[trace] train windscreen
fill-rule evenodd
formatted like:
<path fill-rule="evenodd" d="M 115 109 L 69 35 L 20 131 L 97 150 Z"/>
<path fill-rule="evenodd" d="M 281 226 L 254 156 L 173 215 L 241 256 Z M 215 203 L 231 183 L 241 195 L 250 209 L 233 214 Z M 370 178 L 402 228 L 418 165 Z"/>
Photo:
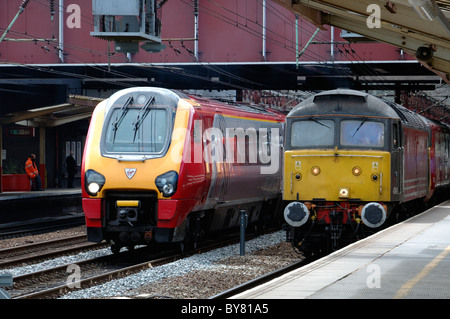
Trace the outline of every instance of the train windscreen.
<path fill-rule="evenodd" d="M 110 125 L 107 125 L 105 144 L 105 151 L 109 153 L 161 153 L 165 148 L 168 138 L 170 121 L 168 111 L 164 108 L 152 108 L 144 109 L 131 107 L 133 108 L 121 109 L 117 108 L 113 110 L 110 119 Z"/>
<path fill-rule="evenodd" d="M 341 121 L 340 130 L 340 144 L 343 146 L 351 146 L 374 147 L 384 147 L 384 123 L 380 122 L 373 121 L 367 120 L 367 117 L 362 119 L 354 120 L 345 120 Z"/>
<path fill-rule="evenodd" d="M 296 121 L 292 123 L 291 136 L 291 146 L 295 148 L 296 147 L 309 147 L 332 146 L 334 143 L 335 121 L 331 120 L 324 120 L 311 118 L 307 120 Z"/>

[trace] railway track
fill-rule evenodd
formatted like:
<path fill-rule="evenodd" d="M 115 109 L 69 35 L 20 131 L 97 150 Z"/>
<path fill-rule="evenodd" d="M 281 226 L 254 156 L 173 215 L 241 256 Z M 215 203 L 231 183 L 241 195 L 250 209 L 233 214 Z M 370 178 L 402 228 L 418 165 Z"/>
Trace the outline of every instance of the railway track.
<path fill-rule="evenodd" d="M 84 224 L 85 220 L 83 215 L 69 215 L 67 216 L 53 217 L 39 218 L 31 220 L 14 222 L 3 224 L 0 225 L 0 239 L 13 238 L 25 235 L 26 234 L 34 234 L 47 231 L 52 231 L 52 230 L 79 226 Z"/>
<path fill-rule="evenodd" d="M 143 262 L 122 266 L 117 261 L 117 256 L 113 255 L 108 255 L 100 257 L 85 260 L 72 264 L 68 264 L 36 272 L 20 276 L 14 277 L 14 284 L 13 288 L 9 293 L 13 299 L 33 299 L 56 298 L 78 288 L 83 288 L 83 289 L 138 272 L 148 268 L 170 262 L 180 257 L 177 255 L 172 255 L 160 258 L 151 258 Z M 77 278 L 76 275 L 70 276 L 72 270 L 76 270 L 72 273 L 83 273 L 83 278 Z"/>
<path fill-rule="evenodd" d="M 96 249 L 109 246 L 105 243 L 91 243 L 86 241 L 86 235 L 78 235 L 72 237 L 28 244 L 10 248 L 0 249 L 0 269 L 3 269 L 17 265 L 23 265 L 29 263 L 35 263 L 40 260 L 44 260 L 64 255 L 73 254 L 82 251 Z"/>
<path fill-rule="evenodd" d="M 177 251 L 171 250 L 169 251 L 156 253 L 147 247 L 137 248 L 133 251 L 123 252 L 117 255 L 113 254 L 95 258 L 70 263 L 31 273 L 13 277 L 14 286 L 7 291 L 13 299 L 31 299 L 56 298 L 65 294 L 79 288 L 83 289 L 136 273 L 142 270 L 172 262 L 192 255 L 197 253 L 201 253 L 228 245 L 237 243 L 238 239 L 234 239 L 223 242 L 203 245 L 192 251 L 181 254 Z"/>

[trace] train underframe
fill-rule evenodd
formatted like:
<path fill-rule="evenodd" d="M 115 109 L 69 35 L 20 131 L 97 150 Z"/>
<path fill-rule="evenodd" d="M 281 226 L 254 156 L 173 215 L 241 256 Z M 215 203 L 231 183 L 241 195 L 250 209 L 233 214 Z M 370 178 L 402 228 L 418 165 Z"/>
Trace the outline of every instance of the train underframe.
<path fill-rule="evenodd" d="M 369 236 L 382 229 L 403 221 L 447 199 L 450 187 L 445 187 L 435 192 L 431 198 L 419 198 L 402 203 L 396 202 L 383 203 L 386 213 L 386 219 L 381 225 L 375 224 L 379 227 L 370 227 L 365 224 L 362 217 L 364 207 L 370 203 L 332 202 L 322 202 L 314 203 L 306 202 L 304 207 L 310 211 L 307 222 L 300 227 L 292 227 L 289 223 L 284 225 L 286 232 L 286 240 L 292 243 L 294 249 L 298 252 L 308 256 L 327 253 L 341 248 L 346 245 Z M 375 215 L 365 217 L 367 223 L 378 220 L 377 211 L 372 211 Z"/>
<path fill-rule="evenodd" d="M 155 192 L 129 192 L 109 192 L 103 201 L 102 228 L 88 228 L 88 239 L 90 231 L 97 238 L 90 241 L 108 240 L 111 244 L 111 250 L 117 254 L 123 246 L 132 249 L 137 245 L 153 245 L 169 243 L 179 244 L 182 250 L 189 248 L 196 247 L 198 243 L 212 235 L 218 235 L 222 232 L 228 232 L 232 229 L 238 229 L 240 222 L 240 211 L 245 210 L 247 229 L 259 230 L 273 223 L 281 224 L 281 214 L 277 213 L 281 206 L 281 197 L 259 202 L 255 202 L 231 206 L 225 206 L 214 209 L 189 212 L 178 227 L 160 227 L 158 220 L 158 200 Z M 178 208 L 184 206 L 180 203 Z"/>
<path fill-rule="evenodd" d="M 322 202 L 307 202 L 302 205 L 303 209 L 302 214 L 308 210 L 307 214 L 307 220 L 300 226 L 294 226 L 289 222 L 285 225 L 286 235 L 286 239 L 291 242 L 295 250 L 307 256 L 331 252 L 336 250 L 350 243 L 366 237 L 374 233 L 382 227 L 386 225 L 385 221 L 390 215 L 393 205 L 388 205 L 381 203 Z M 285 212 L 285 219 L 288 219 Z"/>

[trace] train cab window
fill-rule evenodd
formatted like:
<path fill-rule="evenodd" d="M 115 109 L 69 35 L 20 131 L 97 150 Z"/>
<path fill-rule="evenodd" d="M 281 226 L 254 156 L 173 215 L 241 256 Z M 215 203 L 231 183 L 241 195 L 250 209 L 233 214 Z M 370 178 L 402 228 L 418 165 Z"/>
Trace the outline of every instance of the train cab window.
<path fill-rule="evenodd" d="M 367 117 L 362 119 L 354 120 L 345 120 L 341 122 L 340 133 L 340 144 L 343 146 L 351 146 L 374 147 L 384 147 L 384 134 L 385 132 L 384 123 L 367 120 Z"/>
<path fill-rule="evenodd" d="M 332 146 L 334 143 L 335 122 L 333 120 L 329 120 L 310 118 L 309 120 L 305 120 L 297 121 L 292 123 L 291 132 L 291 147 L 309 147 Z"/>
<path fill-rule="evenodd" d="M 114 109 L 110 119 L 110 123 L 107 127 L 105 149 L 106 152 L 155 153 L 159 153 L 163 151 L 167 142 L 167 138 L 169 133 L 169 115 L 167 110 L 163 108 L 151 108 L 149 112 L 145 113 L 140 112 L 140 108 L 131 108 L 125 111 L 118 109 Z M 115 121 L 116 118 L 122 118 L 120 122 Z M 122 111 L 126 115 L 120 114 Z"/>

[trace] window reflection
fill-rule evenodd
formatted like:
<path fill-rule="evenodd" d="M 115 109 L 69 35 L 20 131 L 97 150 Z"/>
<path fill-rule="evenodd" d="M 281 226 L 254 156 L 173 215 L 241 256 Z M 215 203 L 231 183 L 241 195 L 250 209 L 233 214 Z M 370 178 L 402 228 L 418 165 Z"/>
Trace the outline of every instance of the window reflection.
<path fill-rule="evenodd" d="M 143 114 L 139 114 L 140 108 L 130 108 L 124 115 L 120 125 L 114 126 L 112 122 L 107 126 L 105 150 L 108 152 L 131 152 L 158 153 L 163 151 L 169 131 L 168 128 L 168 113 L 166 109 L 158 108 L 160 109 L 152 108 L 140 124 L 136 126 L 137 120 Z M 113 123 L 118 116 L 118 112 L 122 111 L 119 109 L 115 109 L 110 118 Z"/>
<path fill-rule="evenodd" d="M 384 147 L 384 123 L 380 122 L 371 121 L 364 119 L 359 120 L 346 120 L 341 122 L 340 131 L 340 141 L 341 145 L 346 146 L 359 146 L 380 147 Z"/>
<path fill-rule="evenodd" d="M 319 146 L 329 146 L 334 144 L 334 131 L 335 124 L 333 120 L 327 120 L 311 119 L 309 120 L 297 121 L 292 124 L 291 137 L 291 143 L 292 147 Z"/>

